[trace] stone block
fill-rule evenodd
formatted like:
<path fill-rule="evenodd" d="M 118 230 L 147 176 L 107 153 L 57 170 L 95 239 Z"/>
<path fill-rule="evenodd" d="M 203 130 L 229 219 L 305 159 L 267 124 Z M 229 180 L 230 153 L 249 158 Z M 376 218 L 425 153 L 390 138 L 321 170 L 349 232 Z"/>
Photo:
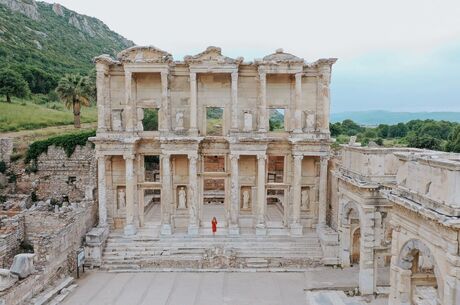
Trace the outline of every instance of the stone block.
<path fill-rule="evenodd" d="M 35 254 L 19 254 L 14 257 L 13 263 L 10 270 L 13 274 L 17 275 L 20 279 L 23 279 L 35 272 L 34 266 L 33 259 L 35 256 Z"/>
<path fill-rule="evenodd" d="M 100 267 L 102 263 L 102 254 L 104 246 L 108 236 L 109 231 L 107 227 L 97 227 L 99 228 L 94 228 L 86 234 L 85 238 L 86 242 L 85 251 L 85 265 L 91 267 Z"/>
<path fill-rule="evenodd" d="M 303 226 L 301 224 L 295 223 L 290 225 L 290 235 L 293 236 L 302 236 L 303 234 Z"/>
<path fill-rule="evenodd" d="M 0 291 L 3 291 L 9 288 L 15 284 L 18 280 L 18 276 L 12 273 L 11 272 L 10 270 L 6 269 L 0 269 Z"/>

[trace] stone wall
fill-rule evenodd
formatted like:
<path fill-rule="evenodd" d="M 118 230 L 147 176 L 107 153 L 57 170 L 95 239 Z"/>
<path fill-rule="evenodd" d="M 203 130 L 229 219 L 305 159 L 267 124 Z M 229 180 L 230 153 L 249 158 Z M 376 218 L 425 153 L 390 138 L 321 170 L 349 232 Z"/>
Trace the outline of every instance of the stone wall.
<path fill-rule="evenodd" d="M 49 211 L 48 206 L 40 206 L 31 208 L 23 214 L 24 239 L 32 244 L 36 255 L 35 260 L 36 273 L 19 282 L 12 287 L 0 294 L 0 304 L 16 305 L 21 304 L 52 284 L 52 282 L 65 275 L 75 272 L 76 268 L 76 260 L 77 250 L 83 246 L 83 241 L 86 234 L 96 223 L 96 218 L 97 206 L 94 201 L 83 201 L 77 204 L 73 204 L 71 207 L 62 208 L 59 212 Z"/>
<path fill-rule="evenodd" d="M 10 158 L 13 152 L 13 140 L 10 138 L 0 138 L 0 161 L 10 162 Z"/>
<path fill-rule="evenodd" d="M 77 202 L 84 199 L 93 200 L 97 183 L 96 172 L 96 161 L 94 148 L 89 144 L 84 147 L 77 146 L 71 157 L 67 157 L 64 150 L 60 148 L 52 146 L 48 148 L 48 152 L 40 156 L 37 161 L 38 169 L 36 175 L 38 180 L 36 193 L 40 199 L 54 198 L 60 200 L 64 196 L 68 196 L 70 202 Z"/>
<path fill-rule="evenodd" d="M 1 219 L 0 226 L 0 258 L 1 268 L 9 269 L 11 265 L 13 257 L 20 251 L 20 247 L 21 243 L 24 239 L 25 233 L 25 218 L 22 213 L 12 217 Z"/>

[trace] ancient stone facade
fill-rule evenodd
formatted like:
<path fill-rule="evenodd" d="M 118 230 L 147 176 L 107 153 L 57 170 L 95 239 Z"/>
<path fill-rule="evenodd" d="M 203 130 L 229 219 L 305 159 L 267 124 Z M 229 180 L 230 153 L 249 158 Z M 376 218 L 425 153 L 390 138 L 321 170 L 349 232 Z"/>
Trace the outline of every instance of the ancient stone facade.
<path fill-rule="evenodd" d="M 175 230 L 185 230 L 192 235 L 198 234 L 203 227 L 208 226 L 213 215 L 217 217 L 221 228 L 230 234 L 239 234 L 241 228 L 254 229 L 257 234 L 264 235 L 273 227 L 300 236 L 304 229 L 326 224 L 327 170 L 330 151 L 329 118 L 331 67 L 337 59 L 323 59 L 307 64 L 303 59 L 279 50 L 272 54 L 252 62 L 244 62 L 242 57 L 234 59 L 222 55 L 220 48 L 210 47 L 197 55 L 185 57 L 183 61 L 174 61 L 170 54 L 155 47 L 134 47 L 121 52 L 116 60 L 104 55 L 96 58 L 98 98 L 98 125 L 97 136 L 91 140 L 96 144 L 98 166 L 99 227 L 124 228 L 125 235 L 135 234 L 138 228 L 155 219 L 161 222 L 162 234 L 173 234 Z M 151 117 L 157 115 L 157 123 Z"/>
<path fill-rule="evenodd" d="M 449 305 L 460 304 L 460 164 L 460 155 L 435 152 L 421 152 L 415 153 L 401 152 L 394 155 L 399 159 L 400 165 L 397 175 L 397 186 L 392 189 L 381 192 L 393 205 L 391 224 L 393 228 L 392 239 L 390 280 L 391 286 L 389 301 L 390 305 L 427 303 Z"/>

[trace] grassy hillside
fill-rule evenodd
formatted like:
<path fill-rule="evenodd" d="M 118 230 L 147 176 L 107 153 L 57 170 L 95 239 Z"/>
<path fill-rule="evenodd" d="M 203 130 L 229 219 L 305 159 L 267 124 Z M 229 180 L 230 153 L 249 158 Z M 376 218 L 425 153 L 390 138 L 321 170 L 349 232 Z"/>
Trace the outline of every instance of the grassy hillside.
<path fill-rule="evenodd" d="M 36 18 L 27 15 L 27 11 L 13 11 L 5 5 L 6 1 L 2 0 L 0 4 L 0 66 L 10 66 L 19 72 L 32 67 L 40 69 L 57 77 L 65 73 L 79 73 L 86 74 L 93 66 L 91 61 L 93 57 L 105 53 L 114 55 L 121 50 L 134 45 L 131 41 L 110 30 L 105 24 L 98 19 L 78 14 L 59 5 L 53 5 L 42 2 L 35 2 L 31 0 L 9 0 L 20 4 L 32 3 L 31 9 L 36 9 Z"/>
<path fill-rule="evenodd" d="M 73 124 L 73 115 L 72 111 L 65 108 L 63 104 L 59 103 L 47 103 L 42 105 L 34 103 L 31 101 L 13 99 L 13 103 L 0 102 L 0 132 L 3 132 L 34 129 L 52 126 L 65 125 Z M 97 118 L 97 107 L 82 107 L 81 116 L 82 123 L 87 123 L 96 122 Z"/>

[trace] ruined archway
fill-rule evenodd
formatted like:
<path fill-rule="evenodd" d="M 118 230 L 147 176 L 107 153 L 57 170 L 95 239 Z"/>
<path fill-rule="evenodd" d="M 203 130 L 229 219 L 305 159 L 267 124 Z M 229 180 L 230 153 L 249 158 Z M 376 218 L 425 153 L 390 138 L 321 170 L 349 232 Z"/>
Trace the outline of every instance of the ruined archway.
<path fill-rule="evenodd" d="M 438 304 L 441 298 L 442 288 L 442 282 L 437 264 L 431 250 L 425 243 L 417 239 L 411 239 L 404 244 L 398 256 L 397 265 L 402 271 L 398 273 L 398 282 L 407 289 L 402 297 L 406 299 L 411 304 Z"/>
<path fill-rule="evenodd" d="M 360 214 L 358 205 L 351 201 L 344 205 L 342 210 L 341 225 L 341 259 L 342 267 L 348 267 L 354 264 L 358 264 L 360 256 L 361 248 L 360 242 L 361 240 L 361 229 Z"/>

